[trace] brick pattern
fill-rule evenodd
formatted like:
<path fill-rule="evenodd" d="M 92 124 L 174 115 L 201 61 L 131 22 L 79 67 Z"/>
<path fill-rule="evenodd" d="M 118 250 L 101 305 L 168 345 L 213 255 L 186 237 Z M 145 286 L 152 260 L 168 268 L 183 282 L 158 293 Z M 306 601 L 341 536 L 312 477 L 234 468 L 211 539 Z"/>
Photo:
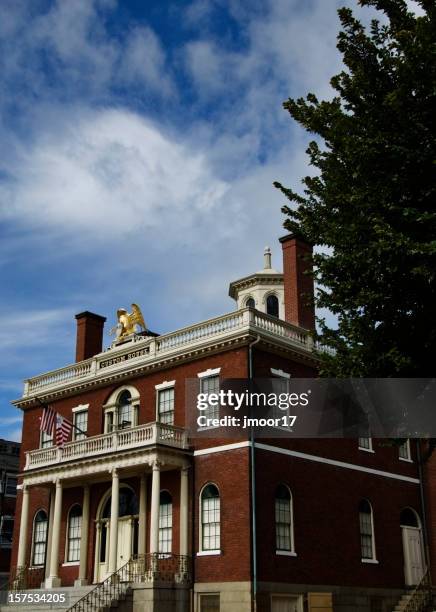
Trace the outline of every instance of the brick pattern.
<path fill-rule="evenodd" d="M 280 240 L 282 244 L 283 254 L 284 289 L 285 309 L 285 319 L 289 322 L 293 324 L 310 330 L 315 328 L 315 315 L 313 299 L 314 289 L 313 277 L 307 273 L 311 268 L 312 247 L 305 242 L 293 236 L 286 236 Z"/>

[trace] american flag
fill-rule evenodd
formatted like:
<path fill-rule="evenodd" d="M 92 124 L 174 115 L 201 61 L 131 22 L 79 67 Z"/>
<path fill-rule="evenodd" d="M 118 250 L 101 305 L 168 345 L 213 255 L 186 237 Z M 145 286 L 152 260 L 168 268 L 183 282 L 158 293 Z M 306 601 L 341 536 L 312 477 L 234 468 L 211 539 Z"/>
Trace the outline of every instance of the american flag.
<path fill-rule="evenodd" d="M 56 418 L 56 446 L 63 446 L 67 442 L 73 427 L 72 422 L 58 414 Z"/>
<path fill-rule="evenodd" d="M 56 413 L 51 407 L 45 406 L 43 412 L 43 414 L 40 420 L 40 430 L 51 436 L 52 435 L 53 427 L 55 423 L 56 417 Z"/>

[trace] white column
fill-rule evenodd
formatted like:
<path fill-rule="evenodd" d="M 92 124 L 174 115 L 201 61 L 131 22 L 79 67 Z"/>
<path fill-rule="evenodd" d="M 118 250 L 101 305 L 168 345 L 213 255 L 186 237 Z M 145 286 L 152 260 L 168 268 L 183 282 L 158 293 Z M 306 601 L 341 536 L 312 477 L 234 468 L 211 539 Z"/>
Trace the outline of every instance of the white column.
<path fill-rule="evenodd" d="M 17 565 L 17 569 L 26 565 L 27 546 L 28 525 L 29 509 L 29 490 L 27 486 L 23 484 L 22 495 L 22 501 L 20 522 L 19 543 L 18 548 Z"/>
<path fill-rule="evenodd" d="M 188 556 L 188 468 L 186 467 L 181 469 L 180 492 L 180 555 L 184 556 Z"/>
<path fill-rule="evenodd" d="M 111 504 L 110 530 L 109 551 L 109 565 L 108 570 L 109 574 L 113 574 L 117 568 L 117 555 L 118 533 L 119 503 L 119 476 L 117 470 L 112 470 L 112 481 Z"/>
<path fill-rule="evenodd" d="M 87 570 L 88 541 L 88 537 L 90 513 L 90 490 L 89 485 L 85 485 L 83 491 L 82 517 L 81 526 L 80 558 L 80 562 L 78 578 L 75 582 L 75 586 L 83 586 L 87 584 L 86 574 Z"/>
<path fill-rule="evenodd" d="M 142 474 L 140 480 L 140 488 L 139 511 L 138 538 L 138 555 L 145 555 L 146 549 L 146 512 L 147 492 L 146 488 L 147 482 L 145 474 Z"/>
<path fill-rule="evenodd" d="M 46 581 L 46 588 L 56 588 L 60 586 L 60 580 L 58 576 L 59 555 L 60 539 L 60 532 L 62 513 L 62 482 L 57 479 L 56 483 L 53 523 L 52 542 L 50 560 L 50 574 Z"/>
<path fill-rule="evenodd" d="M 45 579 L 49 578 L 50 572 L 50 563 L 51 555 L 52 539 L 53 525 L 54 515 L 55 493 L 55 489 L 52 488 L 50 491 L 50 502 L 49 513 L 48 532 L 46 554 L 46 566 Z"/>
<path fill-rule="evenodd" d="M 159 543 L 159 520 L 160 498 L 160 465 L 156 460 L 153 464 L 152 473 L 152 487 L 151 504 L 150 537 L 150 553 L 158 553 Z"/>

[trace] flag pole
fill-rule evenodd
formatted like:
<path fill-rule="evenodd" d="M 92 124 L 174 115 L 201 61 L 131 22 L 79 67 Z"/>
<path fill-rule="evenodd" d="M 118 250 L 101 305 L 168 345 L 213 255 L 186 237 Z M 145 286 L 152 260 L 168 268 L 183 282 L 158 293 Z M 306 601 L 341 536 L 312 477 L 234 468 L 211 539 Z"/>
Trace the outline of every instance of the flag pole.
<path fill-rule="evenodd" d="M 76 426 L 74 422 L 68 420 L 70 419 L 65 419 L 70 422 L 72 426 L 76 432 L 85 435 L 87 438 L 87 432 L 84 432 L 83 430 Z M 43 408 L 48 408 L 48 405 L 42 401 L 39 397 L 35 396 L 35 398 Z M 62 417 L 65 418 L 67 417 Z"/>

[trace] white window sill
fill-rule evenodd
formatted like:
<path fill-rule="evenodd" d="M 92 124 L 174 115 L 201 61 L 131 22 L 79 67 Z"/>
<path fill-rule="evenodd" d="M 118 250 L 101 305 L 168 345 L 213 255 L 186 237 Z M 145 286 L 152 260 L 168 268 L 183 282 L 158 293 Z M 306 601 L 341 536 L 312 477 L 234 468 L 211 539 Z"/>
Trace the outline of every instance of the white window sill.
<path fill-rule="evenodd" d="M 409 458 L 407 458 L 399 457 L 399 460 L 405 462 L 409 463 L 413 463 L 413 460 Z"/>
<path fill-rule="evenodd" d="M 297 553 L 296 553 L 292 551 L 288 551 L 276 550 L 276 555 L 284 556 L 297 557 Z"/>
<path fill-rule="evenodd" d="M 212 556 L 221 555 L 222 550 L 208 550 L 206 551 L 201 551 L 197 552 L 197 556 Z"/>
<path fill-rule="evenodd" d="M 379 563 L 378 560 L 374 559 L 361 559 L 362 564 L 363 563 L 370 564 L 377 564 Z"/>
<path fill-rule="evenodd" d="M 360 447 L 358 447 L 358 450 L 369 453 L 375 454 L 375 451 L 372 449 Z"/>
<path fill-rule="evenodd" d="M 78 566 L 80 565 L 80 561 L 76 561 L 72 562 L 64 562 L 62 565 L 62 567 L 74 566 Z"/>

